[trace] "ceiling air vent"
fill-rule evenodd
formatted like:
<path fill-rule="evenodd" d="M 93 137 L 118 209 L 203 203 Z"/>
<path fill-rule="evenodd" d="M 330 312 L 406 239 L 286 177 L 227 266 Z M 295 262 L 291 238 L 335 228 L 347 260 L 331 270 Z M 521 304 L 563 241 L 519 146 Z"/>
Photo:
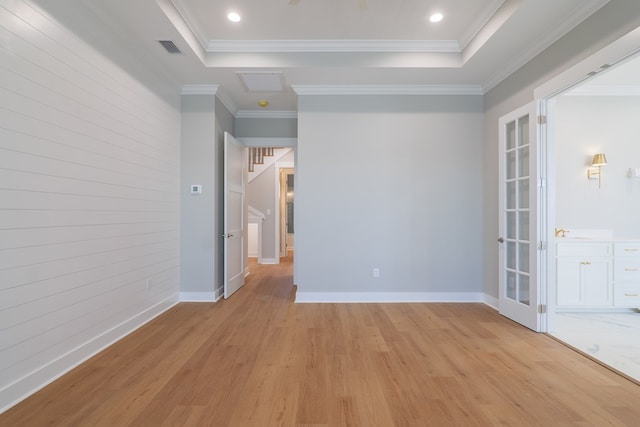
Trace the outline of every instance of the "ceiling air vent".
<path fill-rule="evenodd" d="M 177 47 L 173 41 L 169 40 L 159 40 L 158 42 L 163 46 L 168 53 L 173 54 L 182 54 L 182 53 L 178 47 Z"/>

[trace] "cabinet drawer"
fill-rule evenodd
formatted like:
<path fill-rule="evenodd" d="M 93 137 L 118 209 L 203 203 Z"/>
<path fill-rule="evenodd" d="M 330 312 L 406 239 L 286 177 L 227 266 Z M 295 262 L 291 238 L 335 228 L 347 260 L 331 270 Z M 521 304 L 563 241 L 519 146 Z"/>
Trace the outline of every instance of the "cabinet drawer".
<path fill-rule="evenodd" d="M 614 290 L 614 305 L 618 307 L 640 307 L 640 284 L 636 285 L 615 285 Z"/>
<path fill-rule="evenodd" d="M 614 279 L 616 282 L 621 280 L 624 281 L 640 281 L 640 257 L 616 257 L 614 261 Z"/>
<path fill-rule="evenodd" d="M 607 243 L 559 243 L 557 246 L 557 256 L 611 256 L 611 244 Z"/>
<path fill-rule="evenodd" d="M 614 254 L 616 257 L 629 256 L 635 256 L 640 257 L 640 243 L 628 243 L 620 242 L 614 244 Z"/>

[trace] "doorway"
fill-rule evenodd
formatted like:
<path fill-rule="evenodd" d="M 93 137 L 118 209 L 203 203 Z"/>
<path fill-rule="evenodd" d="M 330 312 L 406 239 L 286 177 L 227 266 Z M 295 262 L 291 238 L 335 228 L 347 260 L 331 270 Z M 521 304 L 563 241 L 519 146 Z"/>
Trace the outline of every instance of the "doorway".
<path fill-rule="evenodd" d="M 635 122 L 640 110 L 640 58 L 635 54 L 638 44 L 631 50 L 617 42 L 595 55 L 598 59 L 589 58 L 536 91 L 542 109 L 546 109 L 548 128 L 546 133 L 548 178 L 549 189 L 546 213 L 549 225 L 545 231 L 549 237 L 546 261 L 549 267 L 546 279 L 548 299 L 548 331 L 550 335 L 594 359 L 640 382 L 640 343 L 640 315 L 634 311 L 640 303 L 640 256 L 635 257 L 636 241 L 640 241 L 640 224 L 633 213 L 640 209 L 640 178 L 636 182 L 634 161 L 640 164 L 640 150 L 631 141 L 635 132 Z M 605 166 L 592 165 L 593 158 L 604 153 L 608 160 Z M 633 33 L 623 38 L 634 37 Z"/>
<path fill-rule="evenodd" d="M 279 170 L 279 204 L 280 208 L 279 217 L 280 224 L 279 231 L 279 238 L 280 258 L 287 257 L 288 253 L 294 250 L 294 168 L 284 167 Z"/>
<path fill-rule="evenodd" d="M 287 180 L 281 185 L 281 171 L 289 171 L 293 176 L 295 157 L 294 147 L 251 147 L 250 151 L 259 148 L 261 155 L 248 172 L 247 200 L 249 217 L 248 254 L 250 258 L 256 258 L 258 264 L 279 264 L 282 256 L 286 256 L 286 251 L 281 248 L 286 248 L 287 224 L 293 225 L 293 199 L 289 210 L 286 201 Z M 293 194 L 293 178 L 288 178 L 291 185 L 289 199 Z M 281 200 L 281 187 L 285 192 L 285 199 Z M 293 243 L 290 239 L 288 248 L 292 248 Z M 269 138 L 265 138 L 266 142 L 271 142 Z M 291 219 L 287 220 L 287 213 Z"/>

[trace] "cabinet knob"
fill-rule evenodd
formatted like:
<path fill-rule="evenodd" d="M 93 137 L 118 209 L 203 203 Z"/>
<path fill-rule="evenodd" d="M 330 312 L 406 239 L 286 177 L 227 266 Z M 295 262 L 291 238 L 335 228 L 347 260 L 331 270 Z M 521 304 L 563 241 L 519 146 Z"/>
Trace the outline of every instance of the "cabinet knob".
<path fill-rule="evenodd" d="M 500 237 L 496 240 L 500 243 L 503 243 L 505 241 L 503 237 Z"/>

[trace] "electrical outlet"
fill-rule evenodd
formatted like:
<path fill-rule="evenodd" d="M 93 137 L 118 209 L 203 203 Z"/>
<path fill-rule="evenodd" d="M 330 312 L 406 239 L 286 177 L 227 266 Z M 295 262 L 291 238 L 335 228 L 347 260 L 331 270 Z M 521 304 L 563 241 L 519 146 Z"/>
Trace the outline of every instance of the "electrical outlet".
<path fill-rule="evenodd" d="M 373 277 L 380 277 L 380 269 L 378 268 L 373 268 Z"/>

